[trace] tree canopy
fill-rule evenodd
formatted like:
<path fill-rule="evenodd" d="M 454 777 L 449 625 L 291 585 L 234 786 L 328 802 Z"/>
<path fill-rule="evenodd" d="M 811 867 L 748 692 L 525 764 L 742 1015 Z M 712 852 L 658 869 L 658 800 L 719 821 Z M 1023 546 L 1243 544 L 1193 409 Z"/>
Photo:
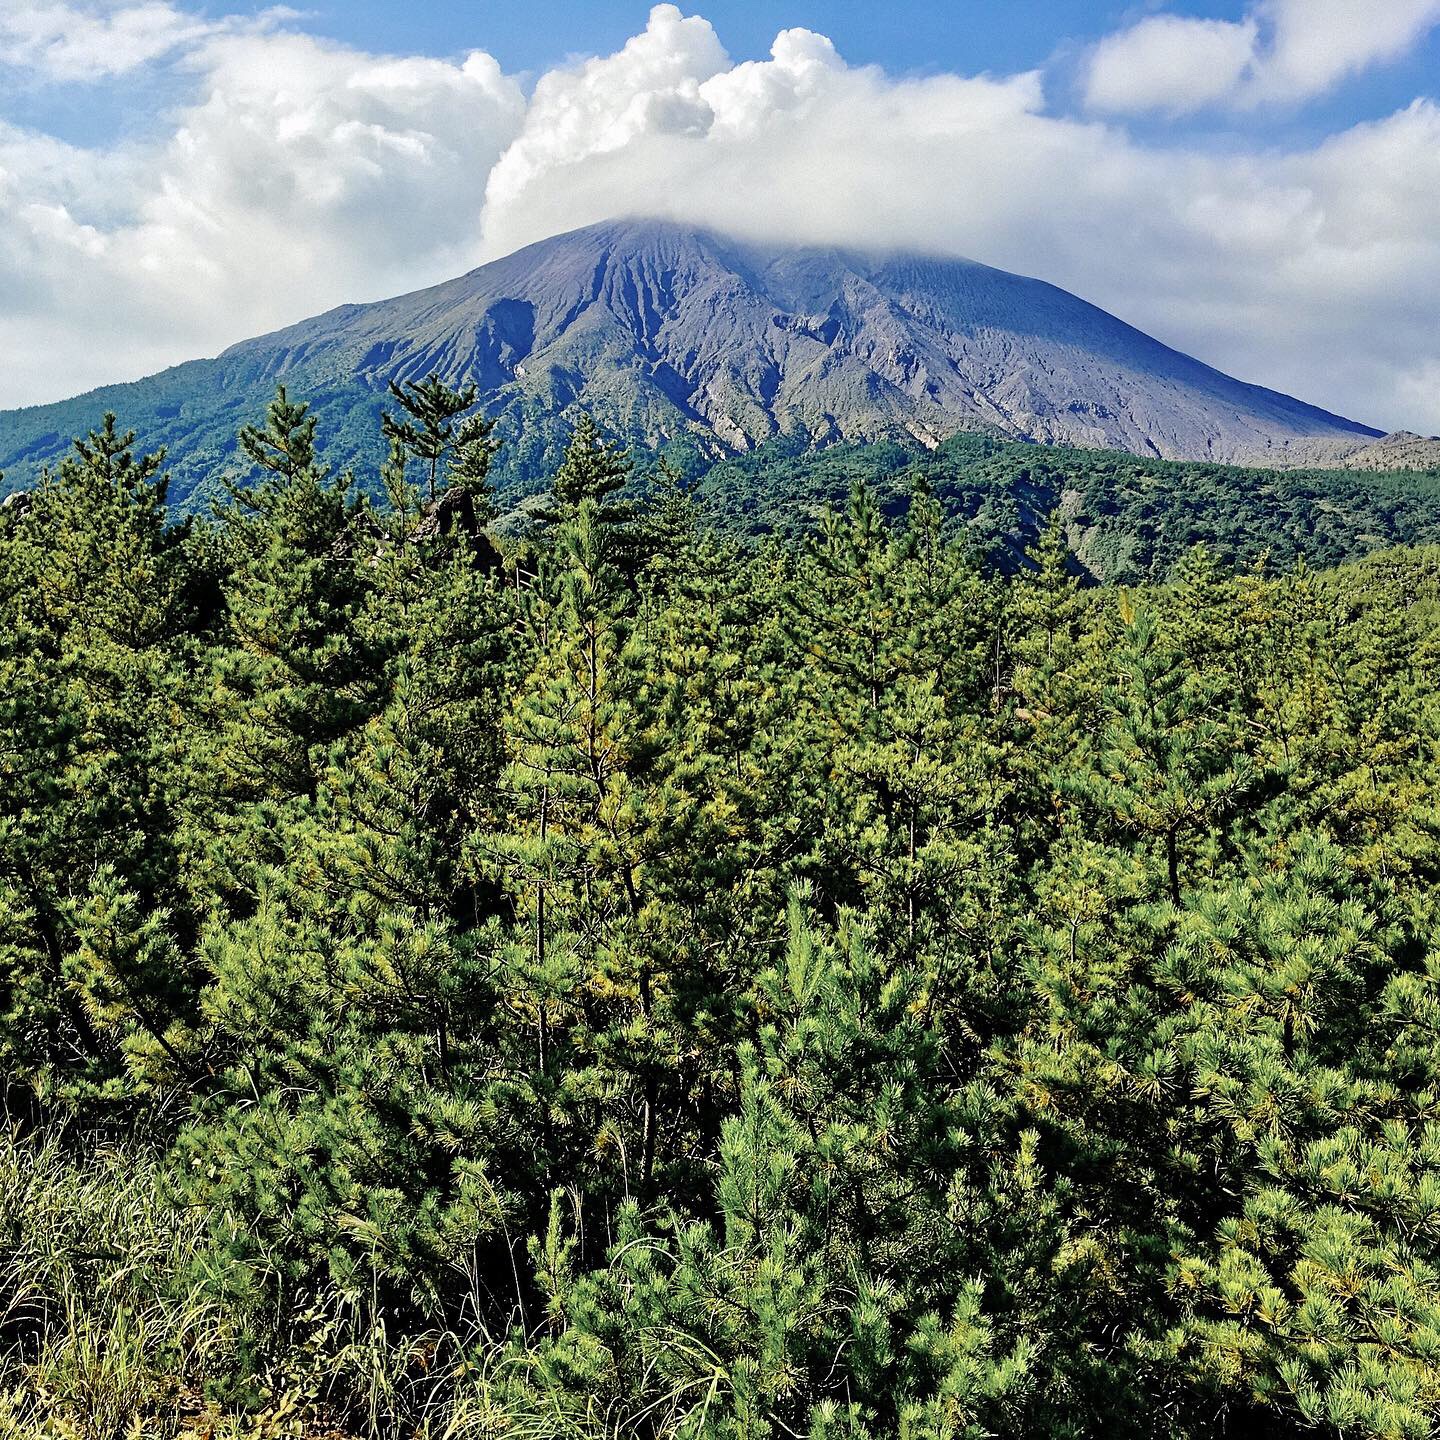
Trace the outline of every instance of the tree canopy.
<path fill-rule="evenodd" d="M 859 475 L 807 536 L 742 544 L 677 477 L 630 501 L 619 447 L 584 421 L 529 536 L 487 530 L 490 437 L 464 394 L 427 380 L 394 396 L 388 506 L 327 469 L 314 416 L 285 392 L 240 438 L 257 474 L 205 519 L 168 512 L 164 464 L 109 417 L 39 489 L 0 511 L 0 1433 L 47 1435 L 782 1437 L 1362 1437 L 1413 1440 L 1440 1434 L 1440 548 L 1382 549 L 1339 569 L 1263 562 L 1190 545 L 1158 584 L 1083 586 L 1069 500 L 998 573 L 952 524 L 933 471 L 897 497 Z"/>

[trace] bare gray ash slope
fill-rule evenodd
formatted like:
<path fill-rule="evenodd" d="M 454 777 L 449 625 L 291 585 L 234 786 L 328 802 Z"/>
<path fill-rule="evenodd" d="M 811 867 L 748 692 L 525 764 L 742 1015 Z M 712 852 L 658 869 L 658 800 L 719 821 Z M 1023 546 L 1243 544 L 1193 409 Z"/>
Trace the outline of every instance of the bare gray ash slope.
<path fill-rule="evenodd" d="M 965 429 L 1016 439 L 1126 450 L 1165 458 L 1281 464 L 1339 458 L 1368 446 L 1381 432 L 1214 371 L 1055 286 L 963 260 L 753 245 L 658 222 L 623 220 L 543 241 L 445 284 L 379 303 L 346 306 L 160 375 L 54 405 L 0 415 L 0 468 L 27 474 L 62 451 L 68 438 L 111 407 L 150 444 L 166 443 L 183 489 L 232 452 L 234 427 L 258 416 L 278 381 L 315 404 L 336 460 L 374 469 L 375 424 L 387 381 L 439 374 L 450 383 L 475 382 L 507 443 L 503 482 L 526 488 L 553 463 L 579 405 L 631 444 L 682 443 L 707 458 L 746 451 L 782 435 L 820 443 L 893 437 L 930 445 Z"/>

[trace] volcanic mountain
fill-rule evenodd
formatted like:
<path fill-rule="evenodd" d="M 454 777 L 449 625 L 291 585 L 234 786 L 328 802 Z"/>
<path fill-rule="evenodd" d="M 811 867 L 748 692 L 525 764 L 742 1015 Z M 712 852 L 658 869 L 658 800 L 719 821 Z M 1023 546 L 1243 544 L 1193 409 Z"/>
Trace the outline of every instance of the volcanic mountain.
<path fill-rule="evenodd" d="M 743 452 L 782 436 L 799 446 L 886 437 L 931 446 L 962 430 L 1015 439 L 1117 449 L 1167 458 L 1278 464 L 1335 460 L 1366 447 L 1381 433 L 1275 392 L 1232 379 L 1055 286 L 967 261 L 908 254 L 756 245 L 666 223 L 619 220 L 549 239 L 441 285 L 387 301 L 341 308 L 132 384 L 109 387 L 66 402 L 0 414 L 0 466 L 13 484 L 29 478 L 110 408 L 150 446 L 167 445 L 181 494 L 233 453 L 236 426 L 259 418 L 277 383 L 315 407 L 329 459 L 373 472 L 386 382 L 437 374 L 450 384 L 474 383 L 505 442 L 501 486 L 530 489 L 559 453 L 578 409 L 590 409 L 605 428 L 629 444 L 678 448 L 706 460 Z"/>

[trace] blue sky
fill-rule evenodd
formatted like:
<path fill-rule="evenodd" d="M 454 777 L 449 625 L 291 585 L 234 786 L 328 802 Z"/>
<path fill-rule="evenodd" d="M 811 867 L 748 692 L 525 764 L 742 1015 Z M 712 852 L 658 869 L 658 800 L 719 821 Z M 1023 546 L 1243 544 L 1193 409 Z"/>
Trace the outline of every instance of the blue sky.
<path fill-rule="evenodd" d="M 800 0 L 783 4 L 721 0 L 697 7 L 714 25 L 735 59 L 763 59 L 778 29 L 800 26 L 827 34 L 852 64 L 876 63 L 896 72 L 1020 70 L 1046 65 L 1060 55 L 1095 41 L 1139 17 L 1159 12 L 1236 21 L 1251 8 L 1242 0 L 1203 4 L 1118 4 L 1095 0 Z M 488 49 L 510 70 L 541 72 L 572 57 L 613 51 L 644 25 L 649 5 L 628 0 L 543 0 L 521 5 L 505 0 L 427 0 L 421 5 L 387 0 L 312 0 L 296 5 L 308 30 L 365 48 L 443 56 L 478 47 Z M 1381 113 L 1433 87 L 1440 42 L 1432 38 L 1398 65 L 1373 72 L 1349 85 L 1332 110 L 1347 114 Z M 262 14 L 268 4 L 211 5 L 208 12 Z"/>
<path fill-rule="evenodd" d="M 1156 0 L 1132 5 L 1061 0 L 881 4 L 874 0 L 717 1 L 655 6 L 606 0 L 298 0 L 284 11 L 252 0 L 0 0 L 0 348 L 26 362 L 0 367 L 0 406 L 43 400 L 149 371 L 329 307 L 434 282 L 530 240 L 616 213 L 650 213 L 799 243 L 898 244 L 960 254 L 1052 280 L 1224 369 L 1384 427 L 1440 431 L 1440 0 Z"/>
<path fill-rule="evenodd" d="M 736 60 L 763 59 L 779 29 L 800 26 L 827 34 L 851 64 L 877 64 L 896 74 L 1012 72 L 1044 67 L 1057 77 L 1056 98 L 1067 100 L 1067 61 L 1134 20 L 1158 13 L 1238 21 L 1254 6 L 1240 0 L 1217 3 L 1121 4 L 1092 0 L 798 0 L 784 4 L 718 0 L 699 7 Z M 506 69 L 528 80 L 579 56 L 609 53 L 643 27 L 650 6 L 630 0 L 540 0 L 524 5 L 493 0 L 427 0 L 417 5 L 388 0 L 303 0 L 293 6 L 303 29 L 369 51 L 451 57 L 479 47 L 492 53 Z M 1264 132 L 1278 142 L 1321 136 L 1348 122 L 1384 115 L 1435 89 L 1440 67 L 1440 32 L 1432 32 L 1397 62 L 1363 71 L 1310 103 L 1278 105 L 1238 126 L 1206 117 L 1167 122 L 1155 129 L 1186 131 L 1218 144 Z M 0 92 L 0 118 L 41 123 L 58 134 L 86 142 L 116 130 L 146 134 L 181 90 L 162 76 L 148 98 L 61 86 Z M 216 18 L 236 14 L 259 17 L 273 8 L 266 0 L 227 4 L 210 1 L 189 8 Z"/>
<path fill-rule="evenodd" d="M 1093 39 L 1113 29 L 1134 8 L 1082 0 L 1036 0 L 1005 3 L 1001 0 L 953 0 L 949 3 L 878 3 L 874 0 L 798 0 L 793 4 L 720 2 L 700 7 L 737 59 L 764 58 L 778 29 L 799 26 L 827 33 L 853 63 L 877 63 L 897 71 L 998 68 L 1015 71 L 1043 63 L 1065 41 Z M 577 53 L 602 53 L 616 48 L 643 26 L 649 6 L 612 0 L 578 0 L 520 5 L 484 0 L 440 0 L 422 7 L 399 6 L 387 0 L 325 0 L 305 6 L 311 27 L 342 39 L 403 49 L 413 46 L 438 54 L 455 49 L 457 36 L 466 36 L 465 45 L 481 44 L 513 69 L 544 70 Z M 1207 13 L 1239 15 L 1242 5 L 1216 6 Z"/>

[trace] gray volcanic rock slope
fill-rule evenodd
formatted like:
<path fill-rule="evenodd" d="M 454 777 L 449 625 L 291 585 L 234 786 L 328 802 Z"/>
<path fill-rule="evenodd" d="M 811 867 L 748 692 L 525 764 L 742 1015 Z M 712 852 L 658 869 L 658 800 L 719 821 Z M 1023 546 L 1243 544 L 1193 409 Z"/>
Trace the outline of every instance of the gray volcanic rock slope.
<path fill-rule="evenodd" d="M 450 282 L 386 302 L 347 306 L 155 377 L 57 405 L 0 415 L 0 468 L 34 467 L 108 407 L 151 442 L 168 442 L 178 473 L 225 455 L 235 423 L 255 416 L 278 381 L 313 402 L 342 458 L 374 466 L 374 424 L 388 381 L 439 374 L 448 382 L 477 384 L 507 443 L 507 479 L 523 482 L 552 463 L 577 405 L 632 443 L 684 442 L 707 457 L 745 451 L 783 434 L 809 443 L 907 437 L 930 446 L 963 429 L 1041 442 L 1121 449 L 1173 459 L 1294 463 L 1357 450 L 1380 432 L 1217 372 L 1054 286 L 965 261 L 756 246 L 664 223 L 612 222 L 547 240 Z"/>

